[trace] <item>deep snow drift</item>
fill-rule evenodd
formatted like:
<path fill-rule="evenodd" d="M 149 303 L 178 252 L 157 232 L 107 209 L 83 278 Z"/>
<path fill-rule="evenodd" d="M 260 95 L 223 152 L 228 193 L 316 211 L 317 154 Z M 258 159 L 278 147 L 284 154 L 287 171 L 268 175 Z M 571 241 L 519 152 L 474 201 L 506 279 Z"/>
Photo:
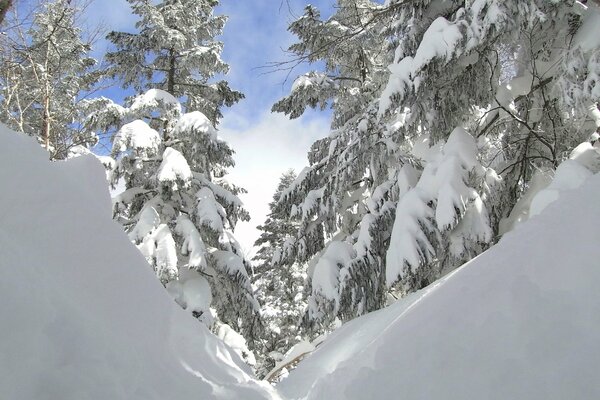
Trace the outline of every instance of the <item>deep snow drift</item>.
<path fill-rule="evenodd" d="M 111 221 L 111 204 L 102 167 L 91 155 L 64 162 L 50 163 L 44 151 L 31 139 L 15 134 L 0 125 L 0 272 L 0 399 L 104 400 L 128 399 L 259 399 L 276 397 L 269 385 L 255 381 L 239 358 L 171 299 L 143 258 L 118 225 Z"/>
<path fill-rule="evenodd" d="M 255 381 L 240 359 L 170 298 L 121 228 L 111 220 L 110 202 L 101 165 L 89 155 L 66 162 L 51 163 L 35 142 L 0 127 L 0 273 L 0 399 L 112 399 L 258 399 L 279 397 L 268 384 Z M 579 189 L 559 191 L 558 198 L 539 214 L 507 234 L 499 244 L 437 283 L 383 310 L 352 321 L 338 330 L 277 387 L 286 398 L 335 399 L 587 399 L 600 398 L 600 289 L 600 209 L 600 174 L 588 178 Z"/>
<path fill-rule="evenodd" d="M 435 284 L 398 302 L 392 306 L 350 322 L 332 334 L 325 343 L 277 386 L 282 394 L 292 399 L 505 399 L 600 399 L 600 208 L 600 174 L 589 178 L 580 188 L 561 192 L 559 198 L 539 214 L 507 234 L 497 245 Z"/>

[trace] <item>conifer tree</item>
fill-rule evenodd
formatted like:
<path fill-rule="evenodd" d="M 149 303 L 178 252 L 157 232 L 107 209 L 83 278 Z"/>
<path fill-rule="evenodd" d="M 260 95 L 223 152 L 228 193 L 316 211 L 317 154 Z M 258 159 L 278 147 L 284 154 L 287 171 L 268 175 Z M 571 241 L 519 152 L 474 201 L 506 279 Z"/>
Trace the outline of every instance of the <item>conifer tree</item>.
<path fill-rule="evenodd" d="M 460 1 L 397 1 L 339 0 L 336 13 L 324 21 L 311 5 L 289 28 L 300 40 L 289 49 L 296 56 L 292 61 L 322 62 L 323 68 L 297 78 L 290 95 L 275 104 L 273 109 L 297 118 L 308 107 L 333 107 L 331 135 L 314 143 L 309 153 L 309 165 L 281 196 L 277 209 L 300 220 L 295 238 L 284 245 L 276 262 L 282 265 L 308 261 L 310 267 L 311 295 L 308 301 L 308 320 L 326 327 L 337 318 L 345 320 L 382 307 L 388 299 L 421 288 L 485 250 L 501 235 L 500 225 L 509 214 L 536 169 L 553 168 L 595 128 L 598 97 L 598 50 L 578 40 L 579 27 L 591 21 L 589 9 L 577 2 L 479 0 L 467 3 Z"/>
<path fill-rule="evenodd" d="M 261 305 L 263 321 L 265 327 L 260 336 L 260 347 L 257 374 L 264 377 L 292 346 L 302 339 L 300 324 L 306 305 L 305 292 L 306 266 L 298 263 L 290 265 L 274 265 L 273 259 L 278 257 L 276 253 L 282 249 L 285 242 L 292 239 L 297 229 L 297 221 L 292 220 L 289 216 L 278 212 L 276 207 L 282 193 L 296 178 L 295 172 L 291 170 L 282 175 L 272 201 L 269 205 L 270 211 L 264 224 L 257 228 L 262 232 L 255 244 L 258 250 L 254 258 L 255 264 L 253 278 L 253 283 L 257 289 L 258 299 Z"/>
<path fill-rule="evenodd" d="M 82 99 L 89 94 L 101 77 L 101 71 L 96 68 L 96 61 L 88 55 L 91 49 L 91 43 L 82 39 L 82 31 L 75 23 L 84 6 L 68 0 L 42 0 L 35 8 L 32 21 L 20 21 L 1 38 L 2 59 L 0 63 L 0 96 L 2 100 L 0 110 L 0 119 L 14 130 L 37 138 L 41 145 L 49 151 L 51 159 L 65 159 L 72 148 L 80 145 L 88 147 L 96 143 L 97 138 L 82 129 L 80 123 L 83 111 Z"/>
<path fill-rule="evenodd" d="M 215 125 L 223 105 L 230 105 L 242 98 L 241 93 L 230 90 L 226 82 L 210 83 L 215 74 L 227 72 L 227 66 L 220 58 L 222 44 L 213 38 L 222 32 L 226 17 L 212 15 L 217 1 L 200 0 L 168 0 L 156 3 L 144 0 L 129 0 L 135 14 L 140 17 L 136 33 L 112 32 L 107 36 L 117 49 L 107 55 L 110 74 L 138 92 L 124 108 L 104 98 L 89 104 L 90 114 L 87 125 L 90 129 L 108 130 L 118 127 L 113 139 L 113 182 L 123 178 L 126 190 L 114 199 L 114 217 L 120 222 L 154 269 L 158 277 L 181 305 L 218 332 L 223 331 L 221 323 L 227 323 L 251 342 L 259 325 L 258 304 L 254 297 L 247 270 L 249 265 L 233 235 L 236 222 L 250 218 L 237 195 L 244 190 L 227 182 L 225 175 L 228 168 L 234 165 L 232 149 L 218 137 Z"/>

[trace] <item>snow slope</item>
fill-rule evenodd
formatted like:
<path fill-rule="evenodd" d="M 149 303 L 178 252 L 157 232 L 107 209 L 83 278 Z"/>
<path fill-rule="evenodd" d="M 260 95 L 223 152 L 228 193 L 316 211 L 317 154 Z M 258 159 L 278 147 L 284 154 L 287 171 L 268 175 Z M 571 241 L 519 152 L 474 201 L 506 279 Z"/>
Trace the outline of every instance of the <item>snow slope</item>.
<path fill-rule="evenodd" d="M 386 308 L 353 321 L 334 332 L 318 350 L 302 362 L 278 387 L 281 393 L 291 399 L 484 399 L 488 400 L 525 399 L 600 399 L 600 230 L 600 175 L 593 175 L 580 188 L 561 192 L 560 197 L 540 214 L 508 233 L 497 245 L 435 284 Z"/>
<path fill-rule="evenodd" d="M 103 168 L 92 156 L 83 156 L 66 162 L 50 163 L 44 151 L 31 139 L 9 132 L 0 125 L 0 273 L 0 399 L 56 400 L 181 399 L 266 399 L 278 398 L 269 385 L 255 381 L 238 356 L 173 301 L 158 281 L 144 259 L 119 226 L 111 221 L 111 205 Z"/>

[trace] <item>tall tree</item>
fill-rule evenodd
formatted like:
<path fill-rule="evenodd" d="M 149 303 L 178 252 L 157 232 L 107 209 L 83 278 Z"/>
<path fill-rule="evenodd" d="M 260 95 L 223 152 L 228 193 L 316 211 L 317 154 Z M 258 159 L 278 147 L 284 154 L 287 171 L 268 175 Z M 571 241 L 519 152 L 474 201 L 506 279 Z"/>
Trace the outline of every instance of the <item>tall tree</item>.
<path fill-rule="evenodd" d="M 228 168 L 234 165 L 232 149 L 218 137 L 215 126 L 222 105 L 231 105 L 243 96 L 231 90 L 224 80 L 215 84 L 209 82 L 215 74 L 226 72 L 227 66 L 220 58 L 222 45 L 213 38 L 221 33 L 226 17 L 213 15 L 213 8 L 219 3 L 211 0 L 168 0 L 156 3 L 145 0 L 129 0 L 135 14 L 140 17 L 136 33 L 112 32 L 107 36 L 117 49 L 107 55 L 110 73 L 121 80 L 124 87 L 133 87 L 138 92 L 124 108 L 103 98 L 89 104 L 91 111 L 87 126 L 105 131 L 118 127 L 113 139 L 114 181 L 124 179 L 126 190 L 115 198 L 114 216 L 120 222 L 154 269 L 159 278 L 180 304 L 211 327 L 214 321 L 226 323 L 252 341 L 259 326 L 258 302 L 254 298 L 247 270 L 249 265 L 232 233 L 237 221 L 250 218 L 237 195 L 244 190 L 227 182 L 224 177 Z"/>
<path fill-rule="evenodd" d="M 243 98 L 242 94 L 231 89 L 226 81 L 209 82 L 215 75 L 228 73 L 229 66 L 221 59 L 223 44 L 214 38 L 220 35 L 227 20 L 227 16 L 215 16 L 212 11 L 220 3 L 215 0 L 192 1 L 188 0 L 166 0 L 154 5 L 150 0 L 128 0 L 134 12 L 141 19 L 136 23 L 137 33 L 121 32 L 111 32 L 107 38 L 115 45 L 117 50 L 107 54 L 106 59 L 113 67 L 108 71 L 111 75 L 120 79 L 125 87 L 132 87 L 138 91 L 145 88 L 156 88 L 164 90 L 176 97 L 183 99 L 185 109 L 199 111 L 208 117 L 213 123 L 217 123 L 223 106 L 231 106 Z"/>
<path fill-rule="evenodd" d="M 280 361 L 288 350 L 302 339 L 301 322 L 306 304 L 305 282 L 306 278 L 306 265 L 295 263 L 291 265 L 275 265 L 272 259 L 279 257 L 276 253 L 282 249 L 285 242 L 292 239 L 297 229 L 297 222 L 285 214 L 278 212 L 277 205 L 282 193 L 296 179 L 296 173 L 292 169 L 282 175 L 272 201 L 269 205 L 270 211 L 265 223 L 257 228 L 262 232 L 255 244 L 258 250 L 253 260 L 256 264 L 253 270 L 253 283 L 257 289 L 257 294 L 262 310 L 262 316 L 265 327 L 260 336 L 260 345 L 258 356 L 257 374 L 262 377 L 275 367 L 277 361 Z"/>
<path fill-rule="evenodd" d="M 333 106 L 334 114 L 331 135 L 315 143 L 309 153 L 310 166 L 282 195 L 277 208 L 301 219 L 294 240 L 284 244 L 278 263 L 286 266 L 298 261 L 313 264 L 308 314 L 310 320 L 327 325 L 337 318 L 346 320 L 384 306 L 388 295 L 398 295 L 417 290 L 480 253 L 498 238 L 502 224 L 536 170 L 555 168 L 568 151 L 588 136 L 597 120 L 599 49 L 578 35 L 584 25 L 593 24 L 596 6 L 587 7 L 578 2 L 477 0 L 473 2 L 453 1 L 389 1 L 384 4 L 366 0 L 340 0 L 335 14 L 324 21 L 312 6 L 289 28 L 301 40 L 289 49 L 296 55 L 292 61 L 323 61 L 324 68 L 299 77 L 294 83 L 291 94 L 274 105 L 273 109 L 297 118 L 306 107 Z"/>
<path fill-rule="evenodd" d="M 0 66 L 0 96 L 2 100 L 0 110 L 0 119 L 14 130 L 38 138 L 39 142 L 48 150 L 52 159 L 62 159 L 67 157 L 71 148 L 79 145 L 90 146 L 96 142 L 97 138 L 83 130 L 79 122 L 82 117 L 82 101 L 92 90 L 101 77 L 101 73 L 96 67 L 97 62 L 87 54 L 91 49 L 91 42 L 82 39 L 82 30 L 75 24 L 86 4 L 82 3 L 78 4 L 69 0 L 43 0 L 35 5 L 32 21 L 19 21 L 0 40 L 1 51 L 3 55 Z"/>

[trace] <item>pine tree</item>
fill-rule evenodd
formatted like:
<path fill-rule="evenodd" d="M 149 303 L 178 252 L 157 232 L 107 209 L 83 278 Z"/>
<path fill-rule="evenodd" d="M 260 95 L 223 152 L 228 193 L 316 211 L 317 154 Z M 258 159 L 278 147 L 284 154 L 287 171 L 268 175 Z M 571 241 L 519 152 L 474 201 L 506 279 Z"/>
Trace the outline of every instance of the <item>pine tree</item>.
<path fill-rule="evenodd" d="M 281 197 L 276 209 L 299 219 L 299 227 L 294 239 L 285 244 L 276 262 L 281 265 L 307 261 L 312 267 L 308 319 L 326 329 L 336 318 L 346 320 L 384 306 L 389 295 L 401 295 L 421 288 L 488 248 L 499 237 L 501 221 L 506 218 L 536 169 L 553 168 L 595 128 L 592 115 L 597 105 L 598 48 L 588 48 L 578 41 L 577 32 L 589 19 L 590 11 L 576 2 L 478 0 L 467 3 L 460 1 L 389 1 L 384 4 L 362 1 L 339 1 L 336 14 L 324 21 L 312 6 L 289 28 L 301 41 L 289 48 L 296 56 L 293 61 L 323 62 L 324 69 L 297 78 L 291 94 L 274 105 L 273 109 L 297 118 L 306 107 L 331 106 L 334 114 L 330 136 L 315 143 L 309 153 L 310 165 Z"/>
<path fill-rule="evenodd" d="M 109 73 L 122 80 L 124 87 L 132 87 L 140 93 L 131 99 L 127 107 L 121 107 L 104 98 L 91 103 L 87 127 L 106 131 L 119 126 L 114 138 L 112 154 L 115 159 L 113 181 L 124 179 L 126 190 L 114 199 L 114 217 L 121 223 L 178 303 L 217 331 L 222 331 L 221 323 L 227 323 L 251 342 L 259 325 L 259 307 L 254 297 L 247 270 L 249 265 L 232 233 L 237 221 L 250 219 L 237 195 L 244 190 L 227 182 L 224 177 L 228 168 L 234 165 L 232 149 L 218 137 L 215 125 L 222 105 L 230 105 L 241 98 L 242 94 L 230 90 L 225 82 L 209 83 L 212 76 L 227 71 L 227 66 L 220 58 L 222 45 L 213 38 L 221 33 L 226 17 L 212 15 L 216 1 L 168 0 L 155 4 L 149 1 L 130 0 L 134 13 L 140 17 L 137 33 L 112 32 L 108 36 L 117 49 L 106 57 L 111 64 Z"/>
<path fill-rule="evenodd" d="M 257 289 L 258 299 L 262 308 L 262 315 L 265 327 L 260 337 L 260 344 L 257 374 L 264 377 L 292 346 L 302 339 L 300 324 L 306 305 L 305 292 L 306 266 L 301 264 L 283 265 L 278 266 L 273 264 L 273 259 L 283 247 L 285 241 L 292 239 L 297 229 L 297 222 L 278 212 L 276 207 L 282 193 L 296 178 L 295 172 L 291 170 L 282 175 L 272 201 L 269 205 L 270 212 L 264 224 L 257 228 L 262 232 L 254 245 L 259 248 L 254 258 L 255 264 L 253 278 L 253 283 Z"/>
<path fill-rule="evenodd" d="M 4 35 L 1 43 L 3 56 L 0 67 L 0 96 L 2 100 L 0 111 L 0 119 L 14 130 L 38 138 L 39 142 L 49 151 L 51 159 L 65 159 L 72 148 L 80 145 L 88 147 L 96 143 L 97 138 L 83 130 L 80 123 L 83 111 L 82 99 L 89 94 L 101 77 L 101 72 L 96 67 L 96 61 L 88 55 L 92 45 L 82 39 L 82 32 L 75 22 L 83 9 L 68 0 L 44 0 L 38 4 L 31 23 L 22 21 Z"/>

